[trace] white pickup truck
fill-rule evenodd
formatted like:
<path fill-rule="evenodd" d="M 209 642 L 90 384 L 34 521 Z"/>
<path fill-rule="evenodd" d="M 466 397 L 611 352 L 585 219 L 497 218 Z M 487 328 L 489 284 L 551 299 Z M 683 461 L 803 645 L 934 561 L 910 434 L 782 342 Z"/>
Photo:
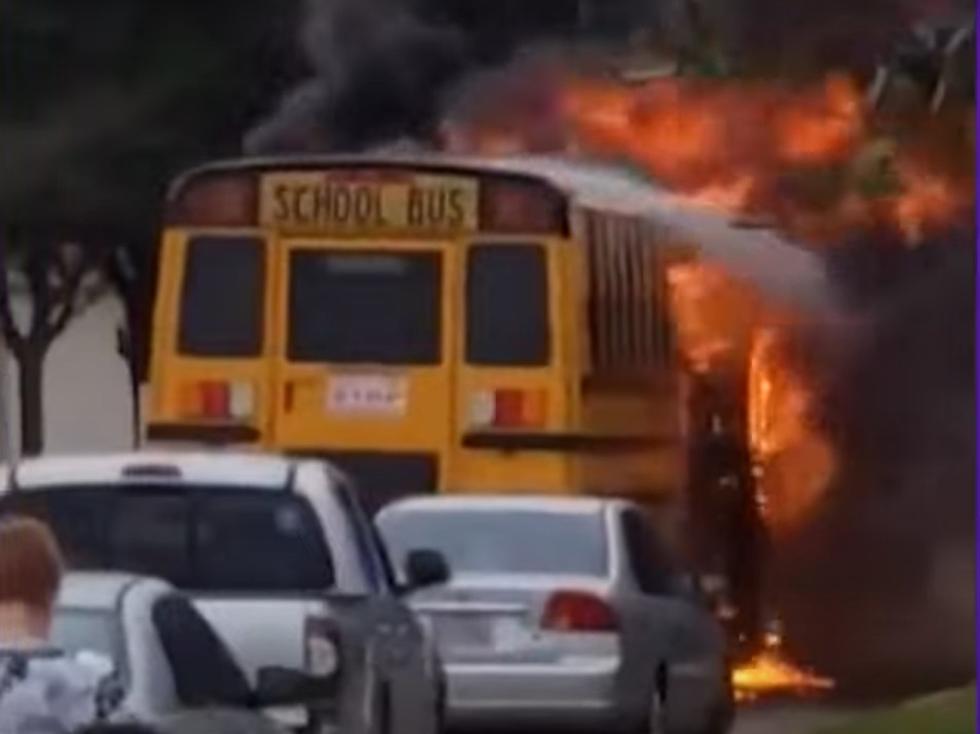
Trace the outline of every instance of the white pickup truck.
<path fill-rule="evenodd" d="M 436 651 L 405 603 L 382 544 L 346 479 L 325 462 L 250 454 L 134 453 L 117 455 L 36 458 L 8 467 L 0 488 L 0 512 L 33 515 L 51 524 L 73 569 L 119 570 L 162 577 L 189 594 L 252 677 L 262 665 L 302 668 L 335 681 L 337 692 L 329 707 L 317 712 L 284 712 L 298 728 L 379 734 L 434 734 L 440 726 L 444 683 Z M 421 552 L 414 560 L 411 584 L 418 586 L 444 581 L 448 572 L 439 554 Z"/>

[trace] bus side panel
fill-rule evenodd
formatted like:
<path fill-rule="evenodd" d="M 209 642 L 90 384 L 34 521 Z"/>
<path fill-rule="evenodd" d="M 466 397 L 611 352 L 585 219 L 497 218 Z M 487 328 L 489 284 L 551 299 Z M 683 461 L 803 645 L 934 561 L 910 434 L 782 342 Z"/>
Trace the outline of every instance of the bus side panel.
<path fill-rule="evenodd" d="M 177 232 L 166 230 L 163 235 L 160 251 L 157 286 L 153 314 L 150 368 L 150 410 L 148 414 L 151 421 L 162 420 L 166 415 L 164 389 L 173 361 L 172 357 L 175 351 L 178 297 L 183 266 L 183 237 Z"/>
<path fill-rule="evenodd" d="M 660 385 L 655 380 L 631 385 L 583 386 L 583 422 L 586 432 L 604 435 L 619 435 L 643 432 L 643 445 L 616 451 L 587 453 L 583 458 L 583 484 L 593 491 L 619 495 L 627 495 L 642 501 L 658 502 L 679 497 L 685 485 L 687 464 L 686 445 L 681 426 L 681 395 L 670 376 L 665 376 Z"/>

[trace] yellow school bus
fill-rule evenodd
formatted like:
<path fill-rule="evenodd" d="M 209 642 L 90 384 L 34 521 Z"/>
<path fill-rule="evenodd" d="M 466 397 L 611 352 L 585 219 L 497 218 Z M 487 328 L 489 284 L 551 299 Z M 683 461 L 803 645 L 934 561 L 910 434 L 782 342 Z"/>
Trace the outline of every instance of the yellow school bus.
<path fill-rule="evenodd" d="M 666 269 L 677 258 L 690 257 L 690 245 L 639 207 L 633 192 L 608 189 L 592 175 L 546 159 L 501 160 L 356 156 L 242 160 L 205 165 L 178 178 L 169 194 L 160 259 L 150 375 L 149 441 L 237 445 L 329 458 L 356 478 L 367 505 L 374 508 L 400 495 L 428 492 L 612 493 L 650 499 L 676 498 L 686 482 L 685 375 L 678 365 L 668 308 Z"/>

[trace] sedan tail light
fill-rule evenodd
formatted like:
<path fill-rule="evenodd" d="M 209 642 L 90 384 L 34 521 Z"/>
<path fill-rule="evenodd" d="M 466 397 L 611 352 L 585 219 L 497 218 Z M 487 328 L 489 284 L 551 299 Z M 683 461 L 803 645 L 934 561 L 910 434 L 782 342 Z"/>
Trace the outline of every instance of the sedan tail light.
<path fill-rule="evenodd" d="M 309 674 L 320 677 L 329 677 L 335 675 L 341 667 L 340 639 L 338 631 L 333 623 L 328 619 L 320 617 L 308 617 L 305 622 L 304 629 L 304 645 L 305 667 Z"/>
<path fill-rule="evenodd" d="M 619 627 L 615 611 L 604 600 L 593 594 L 585 592 L 564 590 L 555 592 L 549 599 L 544 610 L 541 625 L 542 629 L 563 632 L 603 632 L 614 631 Z"/>

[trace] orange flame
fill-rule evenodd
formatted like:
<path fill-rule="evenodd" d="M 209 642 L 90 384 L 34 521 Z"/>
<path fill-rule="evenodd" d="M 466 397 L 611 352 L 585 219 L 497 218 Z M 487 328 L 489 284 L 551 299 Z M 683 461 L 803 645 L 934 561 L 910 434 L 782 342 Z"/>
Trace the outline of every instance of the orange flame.
<path fill-rule="evenodd" d="M 819 163 L 846 157 L 864 132 L 865 124 L 860 94 L 855 84 L 846 76 L 832 75 L 827 80 L 820 94 L 809 93 L 787 104 L 777 118 L 775 124 L 777 150 L 781 158 L 789 162 L 801 164 Z"/>
<path fill-rule="evenodd" d="M 537 107 L 522 112 L 527 90 L 513 93 L 514 100 L 502 99 L 480 120 L 448 121 L 448 147 L 455 152 L 510 153 L 525 151 L 573 151 L 631 161 L 644 167 L 652 177 L 703 205 L 731 212 L 764 214 L 792 234 L 811 242 L 833 242 L 861 228 L 887 226 L 914 245 L 930 231 L 963 215 L 972 205 L 972 172 L 952 171 L 950 156 L 913 156 L 908 144 L 868 166 L 868 151 L 887 139 L 877 121 L 871 122 L 859 86 L 847 75 L 831 74 L 821 83 L 804 86 L 773 82 L 658 78 L 639 87 L 602 81 L 549 78 L 559 89 L 541 90 L 542 98 L 559 97 L 547 114 L 533 114 Z M 921 135 L 943 137 L 935 123 Z M 915 142 L 903 131 L 905 143 Z"/>
<path fill-rule="evenodd" d="M 749 362 L 749 438 L 758 466 L 757 494 L 760 507 L 770 529 L 777 533 L 791 530 L 809 516 L 828 486 L 836 467 L 834 452 L 829 442 L 813 425 L 813 407 L 816 396 L 799 371 L 789 363 L 779 331 L 769 328 L 756 331 Z"/>
<path fill-rule="evenodd" d="M 803 695 L 830 691 L 836 686 L 832 679 L 820 676 L 797 665 L 790 660 L 781 649 L 782 641 L 778 635 L 771 634 L 767 636 L 765 648 L 749 661 L 733 670 L 732 681 L 737 701 L 744 702 L 752 701 L 766 695 L 783 694 Z"/>
<path fill-rule="evenodd" d="M 752 330 L 761 317 L 761 305 L 751 292 L 720 269 L 703 262 L 676 264 L 667 273 L 671 308 L 676 320 L 676 332 L 680 350 L 686 359 L 689 368 L 698 373 L 722 371 L 727 365 L 736 363 L 745 352 Z"/>
<path fill-rule="evenodd" d="M 955 218 L 962 206 L 961 196 L 953 187 L 951 182 L 931 172 L 919 170 L 910 164 L 906 164 L 898 171 L 905 191 L 896 198 L 894 206 L 894 216 L 906 240 L 912 244 L 919 244 L 929 228 L 950 221 Z"/>

